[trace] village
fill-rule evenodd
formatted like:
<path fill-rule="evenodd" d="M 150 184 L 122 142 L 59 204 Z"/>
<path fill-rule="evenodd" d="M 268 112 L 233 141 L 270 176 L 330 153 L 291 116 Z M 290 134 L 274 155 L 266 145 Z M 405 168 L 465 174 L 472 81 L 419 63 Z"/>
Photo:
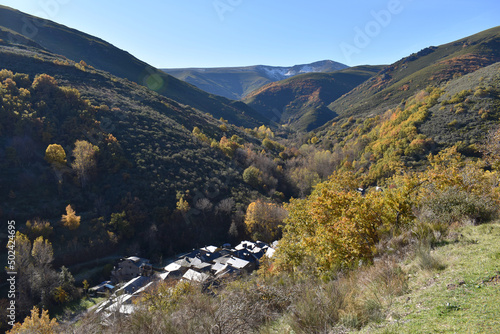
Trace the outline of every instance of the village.
<path fill-rule="evenodd" d="M 225 244 L 221 247 L 207 246 L 179 256 L 172 262 L 162 268 L 154 268 L 148 259 L 132 256 L 120 259 L 111 273 L 111 279 L 89 289 L 89 294 L 96 296 L 109 296 L 107 299 L 93 307 L 92 310 L 101 315 L 104 320 L 112 315 L 128 315 L 134 312 L 134 300 L 140 297 L 142 293 L 156 282 L 167 281 L 175 282 L 184 281 L 200 284 L 210 284 L 220 281 L 225 278 L 233 277 L 251 273 L 258 268 L 264 257 L 271 258 L 277 245 L 277 240 L 270 245 L 259 241 L 254 242 L 248 241 L 244 241 L 232 249 L 230 244 Z"/>

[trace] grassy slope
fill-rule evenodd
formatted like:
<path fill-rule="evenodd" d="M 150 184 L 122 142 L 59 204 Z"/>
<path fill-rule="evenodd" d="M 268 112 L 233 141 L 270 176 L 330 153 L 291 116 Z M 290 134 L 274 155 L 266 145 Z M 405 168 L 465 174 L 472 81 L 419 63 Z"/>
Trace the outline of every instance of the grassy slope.
<path fill-rule="evenodd" d="M 467 226 L 459 229 L 455 237 L 448 243 L 431 251 L 432 256 L 440 260 L 446 269 L 439 271 L 429 271 L 418 269 L 417 258 L 405 265 L 405 270 L 410 272 L 409 285 L 411 292 L 398 298 L 390 309 L 390 316 L 380 324 L 369 326 L 360 332 L 365 333 L 496 333 L 500 332 L 500 262 L 500 222 L 477 226 Z"/>
<path fill-rule="evenodd" d="M 437 85 L 452 78 L 456 75 L 470 73 L 480 68 L 500 61 L 500 27 L 496 27 L 445 45 L 427 48 L 417 53 L 403 59 L 393 64 L 352 91 L 328 106 L 333 111 L 345 117 L 356 115 L 362 115 L 373 112 L 382 112 L 386 109 L 393 107 L 419 90 L 431 85 Z"/>
<path fill-rule="evenodd" d="M 222 117 L 235 124 L 250 127 L 258 125 L 265 121 L 259 114 L 243 104 L 234 102 L 222 97 L 209 94 L 187 83 L 177 79 L 145 63 L 123 50 L 119 49 L 108 43 L 98 38 L 56 23 L 31 16 L 4 6 L 0 6 L 0 25 L 15 32 L 16 36 L 13 40 L 18 41 L 18 34 L 26 33 L 25 37 L 40 45 L 47 50 L 77 62 L 81 60 L 94 67 L 145 86 L 167 97 L 209 113 L 218 118 Z M 31 31 L 25 27 L 28 23 Z M 25 31 L 34 32 L 29 34 Z"/>
<path fill-rule="evenodd" d="M 312 73 L 299 75 L 285 80 L 269 84 L 253 92 L 243 100 L 246 103 L 266 117 L 276 117 L 275 121 L 282 124 L 286 124 L 295 129 L 309 131 L 322 125 L 337 115 L 326 107 L 326 106 L 378 72 L 383 67 L 379 66 L 360 66 L 330 73 Z"/>
<path fill-rule="evenodd" d="M 498 89 L 500 86 L 500 63 L 496 63 L 456 79 L 449 81 L 444 89 L 444 93 L 439 101 L 440 103 L 430 109 L 430 114 L 419 128 L 419 131 L 428 137 L 432 138 L 440 146 L 446 146 L 462 141 L 465 145 L 478 144 L 494 125 L 498 123 L 498 116 L 500 112 L 500 100 L 498 94 Z M 497 92 L 484 93 L 484 95 L 478 95 L 479 88 L 486 89 L 487 87 L 496 88 Z M 457 100 L 456 103 L 448 103 L 454 99 L 452 98 L 463 92 L 467 92 L 462 100 Z"/>

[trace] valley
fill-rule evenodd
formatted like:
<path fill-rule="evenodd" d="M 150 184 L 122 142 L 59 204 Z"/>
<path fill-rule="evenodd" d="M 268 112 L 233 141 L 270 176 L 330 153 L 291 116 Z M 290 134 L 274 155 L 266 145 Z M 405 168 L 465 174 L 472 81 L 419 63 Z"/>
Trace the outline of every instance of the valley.
<path fill-rule="evenodd" d="M 427 330 L 418 312 L 431 319 L 439 318 L 456 331 L 469 330 L 464 322 L 455 322 L 453 315 L 479 309 L 466 295 L 470 292 L 493 304 L 497 297 L 492 288 L 499 270 L 492 241 L 498 230 L 500 195 L 497 178 L 500 165 L 500 26 L 441 45 L 428 47 L 391 64 L 351 66 L 329 60 L 300 65 L 170 69 L 158 69 L 103 40 L 55 22 L 0 5 L 0 220 L 15 221 L 16 295 L 16 325 L 8 324 L 4 306 L 0 328 L 19 334 L 32 323 L 41 323 L 53 333 L 74 332 L 172 333 L 185 332 L 260 333 L 388 332 Z M 152 275 L 162 277 L 133 296 L 134 310 L 127 304 L 96 313 L 89 288 L 97 287 L 107 299 L 118 283 Z M 486 263 L 481 272 L 466 273 L 461 266 L 473 252 Z M 147 268 L 123 279 L 116 270 L 131 267 L 147 258 Z M 484 316 L 483 332 L 499 329 L 492 317 Z M 8 305 L 8 283 L 1 286 L 0 305 Z M 439 301 L 429 301 L 422 284 L 439 294 Z M 477 284 L 491 293 L 490 299 L 476 287 L 472 293 L 467 287 Z M 448 293 L 436 282 L 455 283 Z M 26 30 L 26 21 L 36 27 L 36 34 Z M 6 248 L 1 254 L 5 267 L 8 256 Z M 7 242 L 7 225 L 0 237 Z M 427 306 L 421 311 L 413 299 Z"/>

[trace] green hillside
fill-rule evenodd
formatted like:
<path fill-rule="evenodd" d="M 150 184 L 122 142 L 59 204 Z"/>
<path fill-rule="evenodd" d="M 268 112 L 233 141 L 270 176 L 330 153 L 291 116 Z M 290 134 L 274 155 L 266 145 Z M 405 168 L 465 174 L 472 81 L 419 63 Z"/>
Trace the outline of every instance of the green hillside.
<path fill-rule="evenodd" d="M 281 81 L 269 84 L 251 93 L 243 101 L 257 111 L 279 124 L 286 125 L 295 130 L 304 131 L 310 131 L 319 127 L 338 115 L 327 108 L 328 105 L 377 73 L 384 66 L 359 66 L 331 73 L 313 73 L 303 74 Z"/>
<path fill-rule="evenodd" d="M 246 126 L 253 126 L 260 125 L 264 120 L 260 115 L 241 103 L 236 103 L 225 98 L 209 94 L 193 86 L 175 78 L 141 61 L 130 54 L 98 38 L 50 21 L 31 16 L 4 6 L 0 6 L 0 26 L 16 33 L 6 36 L 7 41 L 16 42 L 28 39 L 54 54 L 62 55 L 70 60 L 77 62 L 83 60 L 86 64 L 147 87 L 169 98 L 211 114 L 217 118 L 222 117 L 234 124 Z"/>

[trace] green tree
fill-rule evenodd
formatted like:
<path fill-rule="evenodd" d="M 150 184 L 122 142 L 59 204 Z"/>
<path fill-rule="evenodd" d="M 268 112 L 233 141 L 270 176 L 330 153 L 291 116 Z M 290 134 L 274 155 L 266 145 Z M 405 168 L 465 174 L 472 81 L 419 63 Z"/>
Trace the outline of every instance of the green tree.
<path fill-rule="evenodd" d="M 251 167 L 246 168 L 243 173 L 243 181 L 248 184 L 255 188 L 259 187 L 262 183 L 262 173 L 258 168 L 254 166 L 249 166 Z"/>
<path fill-rule="evenodd" d="M 127 219 L 126 213 L 124 211 L 120 213 L 115 213 L 111 214 L 111 218 L 109 224 L 109 225 L 114 232 L 120 237 L 125 237 L 127 238 L 133 235 L 134 231 L 133 227 Z"/>

